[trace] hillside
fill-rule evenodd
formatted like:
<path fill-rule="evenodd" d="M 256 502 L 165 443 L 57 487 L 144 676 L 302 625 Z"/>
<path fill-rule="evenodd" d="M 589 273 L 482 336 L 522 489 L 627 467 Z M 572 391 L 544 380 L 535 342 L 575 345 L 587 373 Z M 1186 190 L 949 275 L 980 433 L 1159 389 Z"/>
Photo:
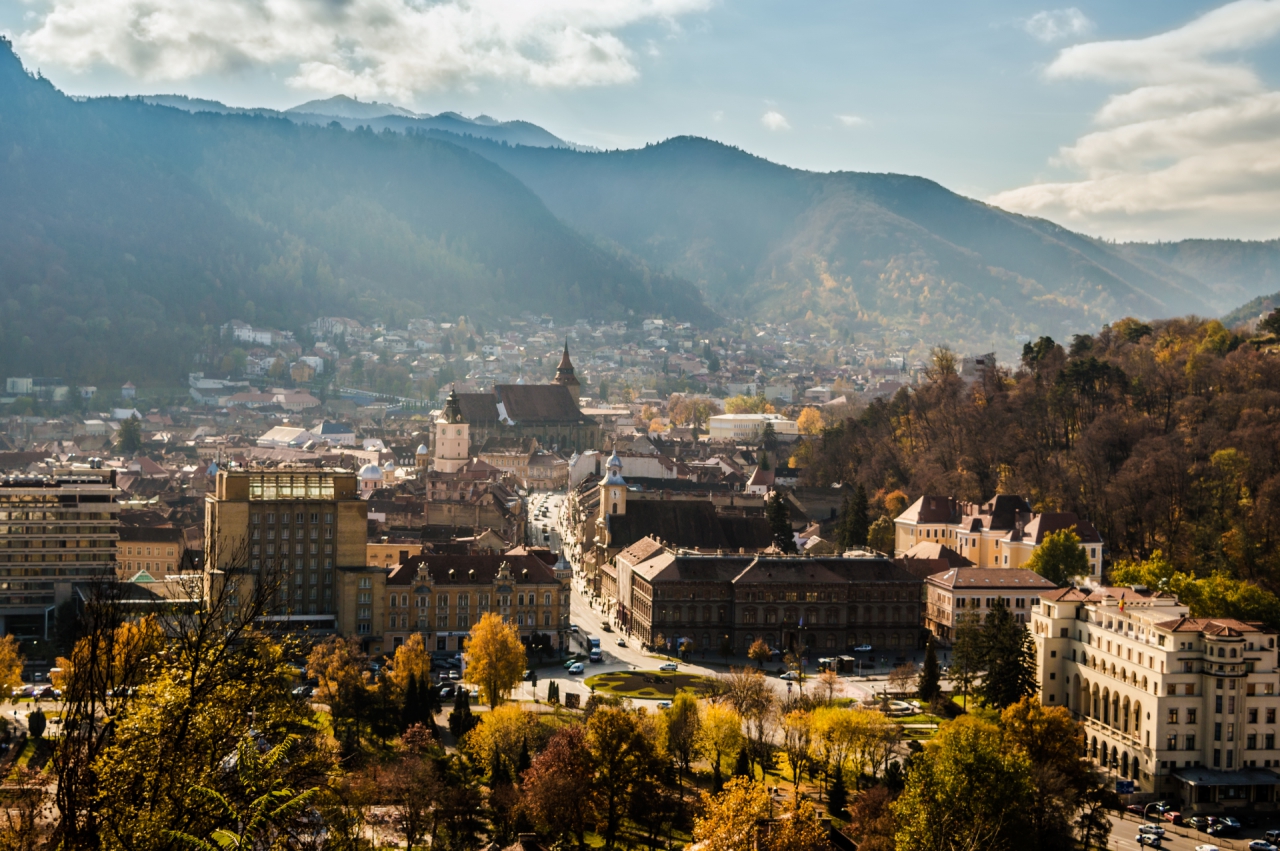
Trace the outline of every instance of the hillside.
<path fill-rule="evenodd" d="M 1233 327 L 1272 312 L 1280 307 L 1280 291 L 1266 296 L 1259 296 L 1223 316 L 1221 321 L 1228 327 Z"/>
<path fill-rule="evenodd" d="M 1260 241 L 1190 239 L 1171 243 L 1137 243 L 1120 246 L 1120 250 L 1144 265 L 1156 264 L 1190 276 L 1205 287 L 1206 296 L 1220 312 L 1228 311 L 1254 297 L 1280 290 L 1280 240 Z"/>
<path fill-rule="evenodd" d="M 808 318 L 841 331 L 898 331 L 971 349 L 992 346 L 1010 353 L 1018 335 L 1062 337 L 1129 314 L 1147 317 L 1221 312 L 1193 275 L 1175 268 L 1137 261 L 1109 244 L 1078 235 L 1044 220 L 1015 215 L 963 197 L 923 178 L 887 174 L 815 173 L 791 169 L 708 140 L 685 137 L 635 150 L 597 153 L 505 147 L 474 139 L 458 141 L 519 177 L 561 218 L 583 231 L 606 237 L 660 267 L 699 283 L 714 307 L 733 314 L 784 319 Z"/>
<path fill-rule="evenodd" d="M 564 226 L 528 188 L 490 162 L 454 145 L 419 135 L 346 131 L 255 115 L 195 114 L 129 99 L 73 100 L 25 72 L 6 41 L 0 47 L 0 226 L 0 374 L 59 374 L 88 383 L 126 376 L 180 378 L 204 336 L 231 317 L 291 328 L 326 312 L 381 319 L 396 313 L 427 314 L 549 312 L 564 319 L 661 312 L 701 322 L 714 321 L 692 287 L 647 268 L 615 248 L 603 248 Z"/>

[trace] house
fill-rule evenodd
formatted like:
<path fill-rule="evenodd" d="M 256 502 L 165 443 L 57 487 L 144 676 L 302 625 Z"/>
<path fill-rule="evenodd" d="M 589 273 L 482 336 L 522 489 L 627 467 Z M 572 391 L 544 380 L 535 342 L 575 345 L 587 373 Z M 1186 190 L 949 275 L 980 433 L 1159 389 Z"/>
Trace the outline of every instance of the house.
<path fill-rule="evenodd" d="M 122 399 L 129 400 L 136 398 L 136 386 L 131 382 L 127 382 L 122 386 L 120 394 Z"/>

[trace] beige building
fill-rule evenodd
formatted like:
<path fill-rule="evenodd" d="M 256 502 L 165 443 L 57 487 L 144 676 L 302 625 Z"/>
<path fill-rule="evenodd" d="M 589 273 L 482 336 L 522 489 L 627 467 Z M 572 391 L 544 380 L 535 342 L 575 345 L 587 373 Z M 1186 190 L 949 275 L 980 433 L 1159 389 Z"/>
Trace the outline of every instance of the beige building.
<path fill-rule="evenodd" d="M 1280 731 L 1280 684 L 1275 631 L 1258 624 L 1228 619 L 1189 618 L 1188 609 L 1171 595 L 1135 588 L 1064 589 L 1040 594 L 1040 606 L 1033 608 L 1031 628 L 1036 647 L 1042 703 L 1067 707 L 1084 726 L 1086 754 L 1114 778 L 1131 780 L 1142 800 L 1178 796 L 1182 812 L 1249 808 L 1276 809 L 1280 752 L 1275 738 Z"/>
<path fill-rule="evenodd" d="M 367 504 L 360 498 L 356 475 L 346 470 L 298 467 L 219 470 L 213 491 L 206 493 L 205 566 L 208 583 L 222 581 L 230 571 L 253 579 L 278 570 L 281 583 L 272 619 L 289 625 L 320 630 L 337 629 L 342 633 L 374 638 L 375 603 L 359 604 L 361 583 L 367 579 Z"/>
<path fill-rule="evenodd" d="M 1026 498 L 1013 495 L 999 495 L 980 505 L 944 496 L 927 495 L 920 498 L 895 519 L 895 557 L 901 557 L 920 542 L 941 543 L 982 568 L 1018 568 L 1023 566 L 1049 533 L 1069 529 L 1077 534 L 1090 565 L 1090 574 L 1085 578 L 1096 584 L 1101 581 L 1103 544 L 1093 525 L 1070 512 L 1034 513 Z"/>
<path fill-rule="evenodd" d="M 975 615 L 983 621 L 1000 598 L 1019 623 L 1029 623 L 1031 611 L 1039 604 L 1039 594 L 1057 589 L 1053 583 L 1033 571 L 1024 569 L 952 568 L 925 577 L 925 626 L 943 646 L 949 646 L 954 639 L 957 622 L 966 615 Z"/>
<path fill-rule="evenodd" d="M 771 424 L 776 435 L 798 435 L 798 428 L 796 423 L 779 414 L 721 414 L 710 417 L 708 421 L 710 439 L 737 442 L 755 443 L 761 440 L 765 426 Z"/>
<path fill-rule="evenodd" d="M 127 580 L 138 578 L 142 573 L 158 581 L 182 572 L 185 542 L 182 530 L 173 526 L 123 526 L 119 527 L 119 538 L 117 542 L 116 573 L 119 578 Z"/>
<path fill-rule="evenodd" d="M 114 471 L 79 466 L 43 475 L 22 474 L 0 475 L 0 578 L 0 634 L 12 634 L 22 638 L 49 638 L 50 612 L 57 605 L 71 599 L 73 584 L 115 574 L 118 532 L 119 494 Z"/>

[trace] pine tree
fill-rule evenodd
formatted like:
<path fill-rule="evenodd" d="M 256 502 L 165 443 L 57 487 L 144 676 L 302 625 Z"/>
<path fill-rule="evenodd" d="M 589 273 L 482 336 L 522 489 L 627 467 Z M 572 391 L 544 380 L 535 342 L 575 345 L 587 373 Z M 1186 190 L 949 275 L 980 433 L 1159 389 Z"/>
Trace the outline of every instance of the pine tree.
<path fill-rule="evenodd" d="M 834 771 L 830 788 L 828 792 L 828 813 L 833 816 L 840 816 L 845 810 L 848 802 L 848 798 L 844 780 L 842 766 L 837 764 Z"/>
<path fill-rule="evenodd" d="M 940 671 L 935 648 L 934 637 L 930 635 L 927 642 L 925 655 L 922 667 L 917 680 L 917 688 L 919 696 L 924 702 L 931 704 L 940 694 Z"/>
<path fill-rule="evenodd" d="M 867 547 L 870 524 L 868 517 L 868 500 L 865 488 L 862 484 L 858 483 L 847 506 L 848 513 L 845 519 L 845 529 L 848 540 L 846 546 L 851 547 Z"/>
<path fill-rule="evenodd" d="M 415 674 L 411 672 L 407 681 L 401 709 L 400 727 L 402 731 L 406 730 L 414 724 L 421 722 L 421 709 L 420 705 L 421 697 L 417 678 Z"/>
<path fill-rule="evenodd" d="M 746 746 L 739 749 L 733 772 L 734 777 L 743 777 L 750 778 L 755 777 L 751 767 L 750 760 Z"/>
<path fill-rule="evenodd" d="M 457 739 L 461 738 L 474 727 L 477 720 L 473 718 L 471 711 L 469 693 L 460 688 L 455 697 L 454 707 L 449 716 L 448 722 L 450 731 Z"/>
<path fill-rule="evenodd" d="M 516 777 L 518 780 L 531 766 L 531 757 L 529 751 L 527 739 L 522 741 L 522 745 L 517 762 Z"/>
<path fill-rule="evenodd" d="M 1035 668 L 1034 646 L 1029 631 L 1015 619 L 1001 598 L 997 596 L 995 605 L 988 615 L 982 637 L 982 646 L 986 672 L 978 690 L 988 706 L 1001 710 L 1034 693 L 1038 686 Z"/>
<path fill-rule="evenodd" d="M 769 524 L 774 540 L 775 545 L 784 553 L 796 553 L 797 551 L 788 509 L 785 501 L 779 492 L 773 491 L 766 500 L 766 518 Z"/>

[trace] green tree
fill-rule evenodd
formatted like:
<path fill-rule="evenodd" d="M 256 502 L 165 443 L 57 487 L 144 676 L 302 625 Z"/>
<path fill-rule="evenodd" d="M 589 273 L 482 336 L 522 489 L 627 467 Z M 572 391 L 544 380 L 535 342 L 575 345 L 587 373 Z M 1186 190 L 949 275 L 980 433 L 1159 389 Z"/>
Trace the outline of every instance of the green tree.
<path fill-rule="evenodd" d="M 917 681 L 917 689 L 920 699 L 931 705 L 941 695 L 940 680 L 940 669 L 936 653 L 934 637 L 930 635 L 927 640 L 924 660 Z"/>
<path fill-rule="evenodd" d="M 982 626 L 978 612 L 968 612 L 957 617 L 952 648 L 950 677 L 959 689 L 963 699 L 963 705 L 967 710 L 967 698 L 975 682 L 985 667 Z"/>
<path fill-rule="evenodd" d="M 1034 646 L 1029 632 L 1022 624 L 1017 622 L 1001 597 L 996 597 L 996 603 L 988 614 L 982 637 L 984 665 L 985 671 L 979 691 L 987 705 L 999 710 L 1011 705 L 1034 693 L 1038 687 L 1035 666 Z"/>
<path fill-rule="evenodd" d="M 842 817 L 848 805 L 848 795 L 844 780 L 843 766 L 837 762 L 835 766 L 828 795 L 827 807 L 830 814 L 836 817 Z"/>
<path fill-rule="evenodd" d="M 893 521 L 886 515 L 881 515 L 871 525 L 868 532 L 868 545 L 870 549 L 892 556 L 894 554 L 896 533 Z"/>
<path fill-rule="evenodd" d="M 701 755 L 699 734 L 701 723 L 699 708 L 699 702 L 695 696 L 687 692 L 681 691 L 672 700 L 672 705 L 663 712 L 666 725 L 667 747 L 677 764 L 678 772 L 677 776 L 683 794 L 683 778 L 690 770 L 692 763 Z"/>
<path fill-rule="evenodd" d="M 1076 532 L 1071 529 L 1063 529 L 1046 535 L 1028 560 L 1025 566 L 1062 588 L 1070 584 L 1078 577 L 1089 575 L 1090 567 L 1087 555 Z"/>
<path fill-rule="evenodd" d="M 122 453 L 130 455 L 138 453 L 142 447 L 142 434 L 140 420 L 135 416 L 130 416 L 129 418 L 121 422 L 117 434 L 117 447 Z"/>
<path fill-rule="evenodd" d="M 848 549 L 867 546 L 869 541 L 870 526 L 867 494 L 864 486 L 858 482 L 853 492 L 844 502 L 840 528 L 840 543 L 843 548 Z"/>
<path fill-rule="evenodd" d="M 912 760 L 904 792 L 893 807 L 898 826 L 896 837 L 898 851 L 960 851 L 964 849 L 1011 849 L 1025 846 L 1023 833 L 1029 811 L 1035 806 L 1029 761 L 1022 751 L 1006 747 L 998 726 L 971 716 L 965 716 L 944 725 L 922 753 Z"/>
<path fill-rule="evenodd" d="M 1280 336 L 1280 309 L 1272 311 L 1268 316 L 1259 322 L 1258 330 L 1263 333 Z"/>
<path fill-rule="evenodd" d="M 600 796 L 601 833 L 606 851 L 615 847 L 624 814 L 628 811 L 633 791 L 645 772 L 652 767 L 652 754 L 635 713 L 619 707 L 603 706 L 594 711 L 587 722 L 587 744 L 595 770 L 591 781 Z"/>
<path fill-rule="evenodd" d="M 38 709 L 28 714 L 28 729 L 31 736 L 35 739 L 40 739 L 45 731 L 47 721 L 44 713 L 42 709 Z"/>
<path fill-rule="evenodd" d="M 783 553 L 794 554 L 797 550 L 790 519 L 790 513 L 785 500 L 780 492 L 772 491 L 766 499 L 766 516 L 775 544 Z"/>

